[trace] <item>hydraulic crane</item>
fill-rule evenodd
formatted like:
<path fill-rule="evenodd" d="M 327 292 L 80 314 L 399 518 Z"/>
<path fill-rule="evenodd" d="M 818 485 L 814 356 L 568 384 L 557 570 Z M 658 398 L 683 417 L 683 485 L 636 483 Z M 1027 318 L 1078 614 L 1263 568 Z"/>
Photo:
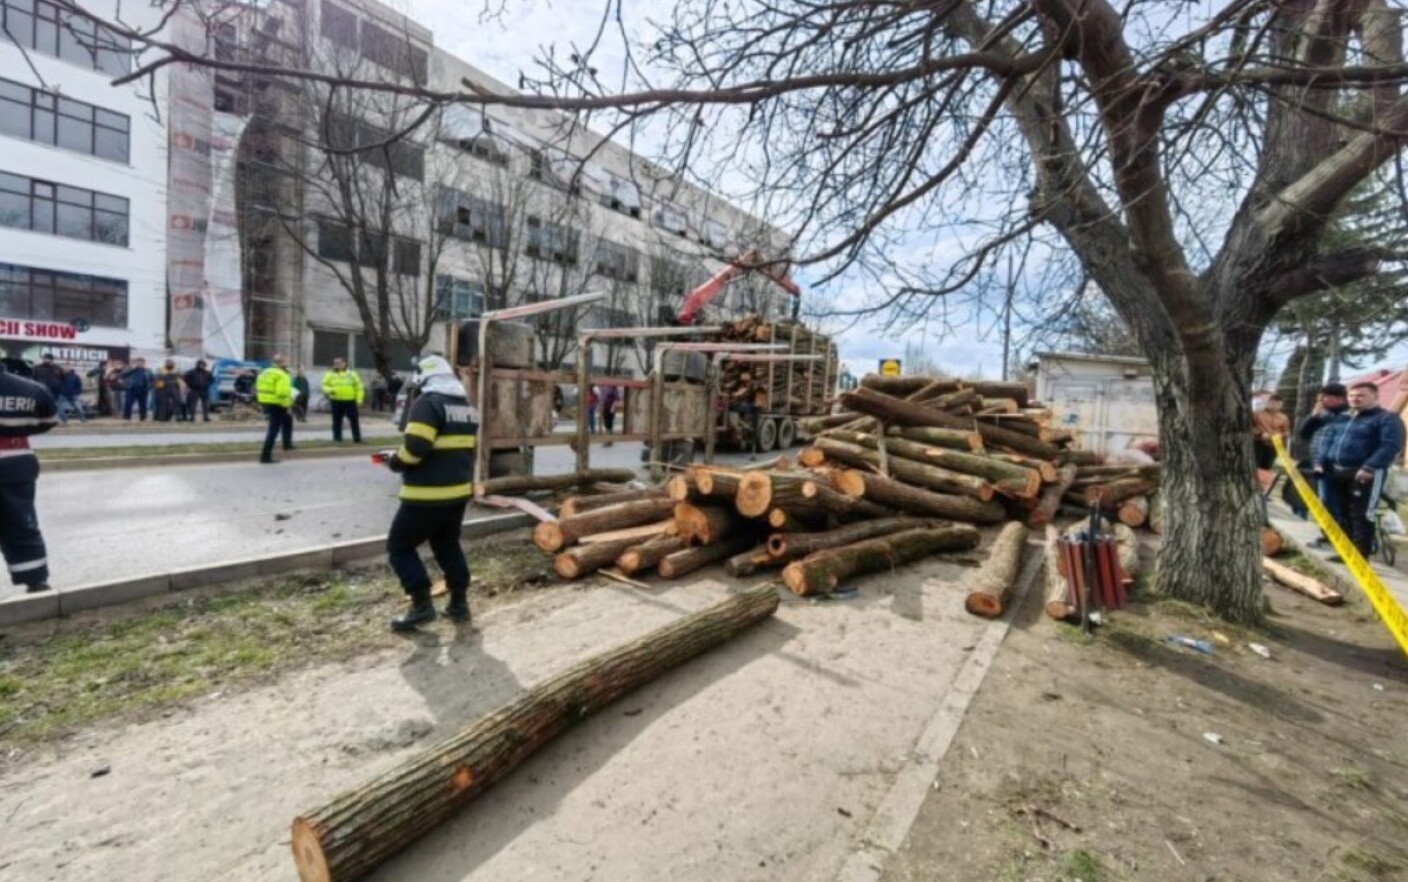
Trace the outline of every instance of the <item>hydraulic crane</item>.
<path fill-rule="evenodd" d="M 734 260 L 701 285 L 688 293 L 677 316 L 678 323 L 682 325 L 692 325 L 696 323 L 704 307 L 718 296 L 726 285 L 735 279 L 754 271 L 760 272 L 794 297 L 792 316 L 795 320 L 800 302 L 801 288 L 789 277 L 780 265 L 769 265 L 759 250 L 751 249 Z"/>

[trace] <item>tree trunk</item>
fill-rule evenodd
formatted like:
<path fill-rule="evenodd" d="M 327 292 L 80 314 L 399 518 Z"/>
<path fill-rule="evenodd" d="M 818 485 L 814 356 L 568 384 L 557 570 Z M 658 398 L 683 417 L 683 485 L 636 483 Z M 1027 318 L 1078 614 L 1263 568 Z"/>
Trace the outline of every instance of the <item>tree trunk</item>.
<path fill-rule="evenodd" d="M 678 503 L 673 510 L 679 536 L 687 546 L 706 545 L 714 544 L 733 531 L 737 527 L 736 517 L 730 510 L 721 505 L 696 505 L 689 503 Z"/>
<path fill-rule="evenodd" d="M 1062 467 L 1056 481 L 1045 489 L 1037 505 L 1030 513 L 1027 520 L 1028 526 L 1035 528 L 1049 523 L 1059 509 L 1062 497 L 1070 487 L 1077 475 L 1077 466 L 1067 465 Z"/>
<path fill-rule="evenodd" d="M 801 487 L 808 477 L 804 474 L 778 474 L 766 472 L 749 472 L 742 476 L 735 497 L 735 505 L 739 513 L 748 518 L 764 517 L 773 506 L 786 507 L 788 502 L 794 502 L 802 499 Z"/>
<path fill-rule="evenodd" d="M 724 568 L 727 575 L 734 578 L 740 578 L 753 575 L 759 571 L 782 566 L 784 562 L 774 557 L 761 547 L 755 547 L 729 558 L 725 563 Z"/>
<path fill-rule="evenodd" d="M 841 546 L 906 530 L 938 526 L 938 524 L 918 518 L 906 517 L 889 517 L 858 522 L 825 532 L 794 534 L 773 534 L 767 539 L 766 548 L 769 554 L 780 560 L 796 560 L 818 551 Z"/>
<path fill-rule="evenodd" d="M 637 479 L 636 471 L 629 469 L 593 469 L 580 476 L 573 474 L 542 476 L 515 475 L 476 482 L 476 495 L 516 494 L 536 490 L 561 490 L 596 483 L 626 483 Z"/>
<path fill-rule="evenodd" d="M 1075 614 L 1076 608 L 1071 592 L 1070 586 L 1061 568 L 1060 534 L 1056 527 L 1046 524 L 1045 577 L 1046 584 L 1045 609 L 1048 616 L 1058 620 L 1064 620 Z"/>
<path fill-rule="evenodd" d="M 569 517 L 620 503 L 660 498 L 666 493 L 659 487 L 650 487 L 642 489 L 588 496 L 571 496 L 564 500 L 559 509 L 559 517 Z"/>
<path fill-rule="evenodd" d="M 974 575 L 965 602 L 965 609 L 971 614 L 987 618 L 996 618 L 1002 615 L 1020 572 L 1023 553 L 1026 547 L 1027 529 L 1023 524 L 1013 522 L 1005 525 L 994 540 L 988 559 Z"/>
<path fill-rule="evenodd" d="M 661 559 L 669 554 L 685 549 L 685 542 L 677 536 L 662 536 L 644 543 L 635 545 L 625 550 L 616 560 L 616 566 L 626 575 L 633 575 L 654 568 Z"/>
<path fill-rule="evenodd" d="M 921 486 L 944 493 L 969 496 L 982 501 L 991 500 L 994 494 L 993 488 L 985 481 L 935 466 L 894 456 L 889 463 L 892 477 L 907 483 Z M 818 438 L 815 444 L 831 459 L 860 467 L 873 466 L 879 468 L 879 453 L 861 446 L 825 438 Z"/>
<path fill-rule="evenodd" d="M 583 536 L 652 523 L 673 514 L 674 502 L 666 497 L 623 503 L 562 519 L 554 523 L 548 522 L 539 523 L 534 529 L 534 542 L 543 551 L 553 553 L 577 542 Z"/>
<path fill-rule="evenodd" d="M 723 540 L 712 545 L 689 548 L 668 555 L 661 560 L 657 566 L 657 571 L 662 578 L 675 579 L 713 563 L 739 554 L 756 547 L 757 543 L 753 537 L 742 536 Z"/>
<path fill-rule="evenodd" d="M 849 545 L 817 552 L 787 566 L 782 574 L 784 583 L 795 595 L 812 596 L 833 592 L 841 580 L 856 575 L 894 568 L 942 551 L 967 550 L 976 546 L 980 538 L 976 528 L 966 524 L 906 531 Z"/>
<path fill-rule="evenodd" d="M 864 498 L 901 511 L 979 524 L 1000 523 L 1006 516 L 1005 509 L 997 502 L 976 500 L 966 497 L 938 493 L 858 469 L 850 469 L 840 473 L 833 479 L 837 488 L 846 495 Z"/>
<path fill-rule="evenodd" d="M 573 580 L 580 578 L 604 567 L 612 565 L 623 552 L 640 543 L 639 539 L 627 538 L 581 545 L 566 550 L 557 555 L 554 560 L 554 570 L 562 579 Z"/>
<path fill-rule="evenodd" d="M 458 811 L 567 728 L 633 690 L 774 614 L 779 598 L 773 586 L 761 586 L 740 593 L 607 652 L 585 660 L 539 684 L 445 740 L 293 820 L 292 852 L 301 882 L 350 882 L 367 874 Z"/>

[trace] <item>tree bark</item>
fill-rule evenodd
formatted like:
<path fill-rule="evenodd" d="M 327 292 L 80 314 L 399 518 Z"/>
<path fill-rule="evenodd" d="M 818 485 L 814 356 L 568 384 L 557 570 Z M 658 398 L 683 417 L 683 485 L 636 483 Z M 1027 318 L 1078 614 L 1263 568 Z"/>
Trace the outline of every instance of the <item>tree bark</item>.
<path fill-rule="evenodd" d="M 587 496 L 572 496 L 565 499 L 559 508 L 559 518 L 565 518 L 622 503 L 659 498 L 667 494 L 659 487 L 648 488 Z"/>
<path fill-rule="evenodd" d="M 714 544 L 733 532 L 737 526 L 737 519 L 733 512 L 721 505 L 696 505 L 689 503 L 677 503 L 674 509 L 674 519 L 678 529 L 678 536 L 684 541 L 686 546 L 709 545 Z"/>
<path fill-rule="evenodd" d="M 554 571 L 563 579 L 574 580 L 613 564 L 622 553 L 640 543 L 639 539 L 627 538 L 576 546 L 559 553 L 554 560 Z"/>
<path fill-rule="evenodd" d="M 776 532 L 810 532 L 821 528 L 825 522 L 825 517 L 812 514 L 805 514 L 781 508 L 775 508 L 769 511 L 767 518 L 769 528 Z"/>
<path fill-rule="evenodd" d="M 1144 496 L 1158 489 L 1158 480 L 1154 479 L 1137 477 L 1088 486 L 1083 493 L 1083 498 L 1087 507 L 1092 508 L 1100 507 L 1102 511 L 1109 512 L 1125 500 L 1138 496 Z"/>
<path fill-rule="evenodd" d="M 887 394 L 901 397 L 913 394 L 930 386 L 935 382 L 933 378 L 920 376 L 904 377 L 886 377 L 876 374 L 867 374 L 861 380 L 862 387 L 883 392 Z M 945 392 L 957 391 L 961 385 L 958 381 L 940 381 Z"/>
<path fill-rule="evenodd" d="M 292 852 L 301 882 L 349 882 L 362 877 L 450 817 L 567 728 L 642 685 L 771 616 L 779 605 L 775 587 L 761 586 L 740 593 L 607 652 L 577 663 L 482 717 L 449 738 L 313 810 L 300 814 L 292 824 Z"/>
<path fill-rule="evenodd" d="M 688 473 L 700 494 L 705 497 L 731 501 L 736 497 L 742 474 L 725 470 L 705 467 L 691 467 Z"/>
<path fill-rule="evenodd" d="M 1147 522 L 1149 510 L 1149 500 L 1147 496 L 1140 495 L 1128 498 L 1121 503 L 1116 512 L 1116 517 L 1119 522 L 1133 528 L 1141 527 Z"/>
<path fill-rule="evenodd" d="M 889 463 L 892 477 L 902 481 L 946 493 L 968 496 L 983 501 L 992 500 L 994 489 L 985 481 L 939 467 L 895 456 Z M 877 452 L 864 447 L 826 438 L 818 438 L 815 444 L 831 459 L 857 466 L 879 467 L 879 456 Z"/>
<path fill-rule="evenodd" d="M 974 453 L 981 453 L 984 449 L 982 437 L 977 430 L 931 427 L 896 427 L 889 430 L 889 434 L 900 436 L 910 440 L 935 446 Z"/>
<path fill-rule="evenodd" d="M 860 418 L 859 414 L 842 412 L 838 414 L 803 419 L 798 421 L 798 428 L 808 436 L 815 436 L 824 431 L 845 425 Z"/>
<path fill-rule="evenodd" d="M 729 558 L 725 563 L 724 568 L 727 575 L 734 578 L 740 578 L 750 576 L 764 570 L 782 566 L 784 561 L 775 558 L 764 549 L 760 547 L 755 547 Z"/>
<path fill-rule="evenodd" d="M 792 592 L 800 596 L 813 596 L 834 591 L 842 578 L 897 567 L 937 552 L 972 549 L 979 543 L 978 530 L 965 524 L 906 531 L 849 545 L 817 552 L 803 559 L 789 564 L 783 571 L 783 582 Z"/>
<path fill-rule="evenodd" d="M 769 554 L 782 561 L 796 560 L 821 550 L 852 544 L 864 540 L 907 530 L 935 527 L 940 525 L 924 519 L 909 517 L 890 517 L 857 522 L 827 532 L 790 534 L 772 534 L 767 540 L 766 549 Z"/>
<path fill-rule="evenodd" d="M 963 381 L 964 387 L 972 389 L 984 398 L 1012 398 L 1020 408 L 1026 408 L 1029 403 L 1029 393 L 1025 384 L 1018 382 Z"/>
<path fill-rule="evenodd" d="M 1061 467 L 1056 481 L 1045 489 L 1037 505 L 1029 514 L 1027 520 L 1028 527 L 1036 528 L 1049 523 L 1059 509 L 1062 497 L 1070 487 L 1077 475 L 1076 466 L 1068 465 Z"/>
<path fill-rule="evenodd" d="M 1006 517 L 1005 509 L 995 501 L 981 501 L 961 496 L 938 493 L 858 469 L 840 472 L 834 479 L 835 486 L 846 495 L 867 499 L 904 512 L 978 524 L 1001 523 Z"/>
<path fill-rule="evenodd" d="M 663 535 L 676 535 L 678 526 L 673 518 L 656 523 L 582 536 L 578 541 L 582 545 L 609 542 L 625 539 L 633 541 L 638 544 Z"/>
<path fill-rule="evenodd" d="M 496 478 L 476 482 L 476 495 L 498 495 L 522 493 L 537 490 L 559 490 L 597 483 L 627 483 L 637 479 L 636 471 L 629 469 L 592 469 L 580 476 L 572 474 L 545 476 L 533 476 L 521 475 Z"/>
<path fill-rule="evenodd" d="M 1077 610 L 1071 592 L 1070 586 L 1063 571 L 1061 564 L 1060 542 L 1061 536 L 1056 527 L 1046 524 L 1045 569 L 1046 593 L 1044 608 L 1049 617 L 1059 620 L 1064 620 L 1075 614 Z"/>
<path fill-rule="evenodd" d="M 900 437 L 885 437 L 886 449 L 890 455 L 940 467 L 958 473 L 973 476 L 992 485 L 999 491 L 1011 496 L 1030 497 L 1037 493 L 1041 484 L 1041 476 L 1037 471 L 989 457 L 925 444 Z M 862 433 L 837 432 L 832 439 L 872 449 L 878 449 L 881 437 Z"/>
<path fill-rule="evenodd" d="M 553 553 L 577 542 L 583 536 L 647 524 L 672 515 L 675 503 L 666 497 L 623 503 L 562 519 L 554 523 L 547 522 L 539 523 L 534 529 L 534 542 L 543 551 Z"/>
<path fill-rule="evenodd" d="M 627 549 L 617 558 L 616 567 L 629 576 L 654 568 L 659 561 L 669 554 L 682 550 L 686 547 L 684 541 L 677 536 L 662 536 L 644 543 L 635 545 Z"/>
<path fill-rule="evenodd" d="M 1266 572 L 1277 582 L 1296 591 L 1328 605 L 1337 605 L 1343 602 L 1343 595 L 1338 591 L 1325 585 L 1318 580 L 1300 573 L 1269 558 L 1262 557 L 1262 565 Z"/>
<path fill-rule="evenodd" d="M 661 560 L 657 566 L 657 571 L 662 578 L 675 579 L 713 563 L 742 553 L 747 550 L 756 547 L 757 543 L 752 537 L 740 536 L 722 540 L 712 545 L 689 548 L 668 555 Z"/>
<path fill-rule="evenodd" d="M 987 618 L 996 618 L 1002 615 L 1020 572 L 1023 553 L 1026 547 L 1027 529 L 1023 524 L 1012 522 L 1005 525 L 995 539 L 987 561 L 974 575 L 965 602 L 965 609 L 971 614 Z"/>
<path fill-rule="evenodd" d="M 1062 451 L 1057 460 L 1064 464 L 1088 465 L 1092 466 L 1104 463 L 1105 457 L 1097 452 L 1093 451 L 1076 449 Z"/>
<path fill-rule="evenodd" d="M 816 480 L 804 482 L 800 488 L 803 501 L 829 514 L 838 516 L 875 518 L 891 516 L 895 513 L 887 508 L 872 501 L 839 492 L 830 485 Z"/>
<path fill-rule="evenodd" d="M 786 507 L 788 502 L 795 502 L 803 499 L 801 488 L 808 476 L 800 473 L 786 474 L 763 472 L 749 472 L 741 477 L 735 500 L 735 507 L 740 514 L 749 518 L 764 517 L 773 506 Z"/>

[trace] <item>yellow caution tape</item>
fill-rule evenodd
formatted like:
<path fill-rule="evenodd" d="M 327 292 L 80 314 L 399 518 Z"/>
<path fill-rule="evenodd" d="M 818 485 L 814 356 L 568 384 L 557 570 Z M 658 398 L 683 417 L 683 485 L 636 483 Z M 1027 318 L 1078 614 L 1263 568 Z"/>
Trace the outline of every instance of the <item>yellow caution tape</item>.
<path fill-rule="evenodd" d="M 1406 655 L 1408 655 L 1408 614 L 1382 582 L 1369 564 L 1334 520 L 1289 455 L 1280 436 L 1272 436 L 1278 459 L 1318 525 L 1329 539 L 1379 616 Z"/>

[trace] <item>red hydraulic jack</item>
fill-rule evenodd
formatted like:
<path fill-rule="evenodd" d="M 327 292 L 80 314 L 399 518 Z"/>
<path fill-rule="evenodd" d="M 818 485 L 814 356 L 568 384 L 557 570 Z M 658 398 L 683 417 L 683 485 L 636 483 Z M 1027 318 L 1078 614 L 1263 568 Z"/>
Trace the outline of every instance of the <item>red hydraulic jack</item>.
<path fill-rule="evenodd" d="M 1058 549 L 1067 582 L 1084 630 L 1090 632 L 1092 623 L 1091 612 L 1096 606 L 1103 610 L 1123 609 L 1127 603 L 1125 576 L 1120 565 L 1114 537 L 1102 531 L 1101 511 L 1097 508 L 1092 510 L 1087 530 L 1061 538 Z"/>

